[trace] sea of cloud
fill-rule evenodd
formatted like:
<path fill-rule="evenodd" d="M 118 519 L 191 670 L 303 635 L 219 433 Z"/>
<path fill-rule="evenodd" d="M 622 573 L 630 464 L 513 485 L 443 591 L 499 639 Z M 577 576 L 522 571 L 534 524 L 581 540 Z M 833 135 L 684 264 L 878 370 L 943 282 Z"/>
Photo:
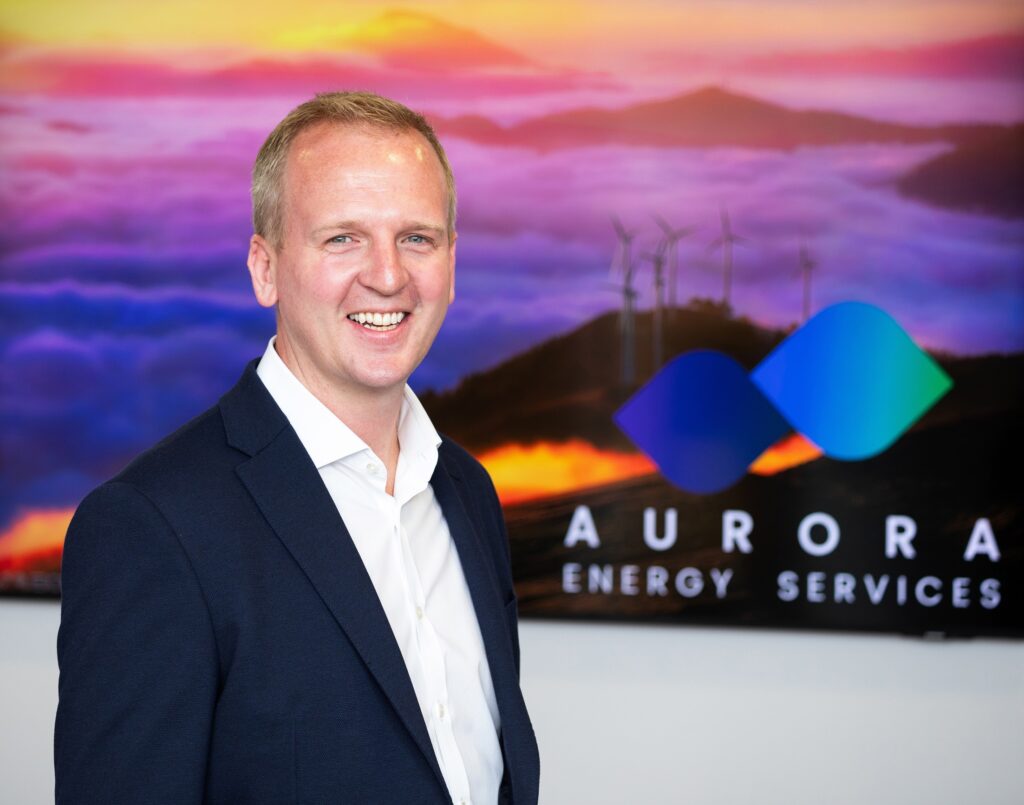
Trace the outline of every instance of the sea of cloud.
<path fill-rule="evenodd" d="M 5 103 L 0 112 L 0 210 L 6 223 L 0 232 L 0 484 L 0 529 L 22 508 L 72 504 L 147 446 L 211 404 L 261 351 L 273 329 L 272 315 L 253 302 L 244 263 L 249 229 L 249 168 L 263 136 L 288 102 L 97 100 L 60 105 L 23 101 Z M 610 271 L 615 245 L 611 214 L 636 233 L 634 256 L 653 250 L 659 237 L 652 213 L 696 230 L 680 242 L 680 298 L 720 296 L 722 285 L 721 254 L 708 247 L 721 232 L 720 211 L 728 209 L 734 229 L 748 241 L 735 249 L 732 303 L 736 312 L 769 326 L 786 326 L 800 319 L 803 289 L 797 254 L 804 243 L 818 261 L 812 284 L 815 309 L 850 298 L 872 302 L 888 310 L 922 345 L 964 354 L 1024 350 L 1024 223 L 933 208 L 899 195 L 894 182 L 908 170 L 949 147 L 939 144 L 914 146 L 866 145 L 774 151 L 727 148 L 674 150 L 609 146 L 541 153 L 521 148 L 492 148 L 452 139 L 448 148 L 459 182 L 460 205 L 456 300 L 436 347 L 412 379 L 416 389 L 441 389 L 619 305 L 618 278 Z M 636 280 L 642 307 L 652 304 L 650 261 L 640 260 Z"/>

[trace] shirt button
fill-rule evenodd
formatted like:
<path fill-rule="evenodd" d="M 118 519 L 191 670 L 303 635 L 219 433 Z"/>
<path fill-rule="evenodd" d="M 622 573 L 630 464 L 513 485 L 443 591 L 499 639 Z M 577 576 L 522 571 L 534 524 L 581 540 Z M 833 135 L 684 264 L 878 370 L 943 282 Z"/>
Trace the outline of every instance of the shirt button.
<path fill-rule="evenodd" d="M 443 703 L 438 703 L 438 717 L 443 720 L 445 718 L 446 710 Z"/>
<path fill-rule="evenodd" d="M 416 606 L 415 612 L 417 619 L 422 620 L 424 616 L 424 612 L 421 606 Z"/>
<path fill-rule="evenodd" d="M 367 472 L 371 474 L 376 474 L 377 468 L 375 464 L 371 463 L 367 463 L 366 468 Z"/>

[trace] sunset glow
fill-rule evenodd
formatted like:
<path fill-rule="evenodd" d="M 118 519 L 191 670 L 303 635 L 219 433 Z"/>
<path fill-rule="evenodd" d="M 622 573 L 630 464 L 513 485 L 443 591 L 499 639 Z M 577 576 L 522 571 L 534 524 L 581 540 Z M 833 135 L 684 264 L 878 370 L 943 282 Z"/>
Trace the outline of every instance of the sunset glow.
<path fill-rule="evenodd" d="M 657 468 L 646 456 L 601 450 L 581 440 L 573 440 L 562 444 L 542 442 L 527 446 L 508 445 L 486 453 L 479 457 L 492 477 L 502 503 L 507 504 L 569 492 L 657 472 Z"/>
<path fill-rule="evenodd" d="M 750 473 L 763 476 L 774 475 L 784 470 L 812 461 L 822 455 L 821 449 L 801 435 L 794 433 L 784 438 L 761 454 L 749 468 Z"/>
<path fill-rule="evenodd" d="M 59 557 L 67 530 L 74 513 L 74 508 L 32 511 L 15 520 L 8 530 L 0 535 L 0 570 L 10 570 L 14 571 L 32 568 L 40 569 L 41 564 L 59 564 Z"/>

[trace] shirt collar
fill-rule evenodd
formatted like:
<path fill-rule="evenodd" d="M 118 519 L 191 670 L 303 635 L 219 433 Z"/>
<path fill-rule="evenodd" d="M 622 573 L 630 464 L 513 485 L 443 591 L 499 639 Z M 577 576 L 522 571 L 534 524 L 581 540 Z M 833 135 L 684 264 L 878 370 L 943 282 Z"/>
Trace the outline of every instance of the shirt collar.
<path fill-rule="evenodd" d="M 318 470 L 327 465 L 363 451 L 372 452 L 366 443 L 309 391 L 282 361 L 275 348 L 276 336 L 272 336 L 257 369 L 257 374 L 291 425 Z M 416 457 L 415 464 L 423 468 L 429 467 L 428 481 L 437 460 L 437 452 L 441 439 L 420 402 L 410 387 L 406 384 L 399 418 L 398 433 L 401 453 L 400 460 Z"/>

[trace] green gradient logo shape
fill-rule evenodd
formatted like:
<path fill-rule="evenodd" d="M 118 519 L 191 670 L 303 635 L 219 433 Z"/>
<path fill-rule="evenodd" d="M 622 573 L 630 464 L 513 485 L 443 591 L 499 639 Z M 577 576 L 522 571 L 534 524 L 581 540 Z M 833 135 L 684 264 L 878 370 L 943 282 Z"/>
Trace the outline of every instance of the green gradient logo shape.
<path fill-rule="evenodd" d="M 846 460 L 863 460 L 883 451 L 951 389 L 952 380 L 887 313 L 874 306 L 858 302 L 844 302 L 823 310 L 776 348 L 751 374 L 751 379 L 792 426 L 831 457 Z"/>

